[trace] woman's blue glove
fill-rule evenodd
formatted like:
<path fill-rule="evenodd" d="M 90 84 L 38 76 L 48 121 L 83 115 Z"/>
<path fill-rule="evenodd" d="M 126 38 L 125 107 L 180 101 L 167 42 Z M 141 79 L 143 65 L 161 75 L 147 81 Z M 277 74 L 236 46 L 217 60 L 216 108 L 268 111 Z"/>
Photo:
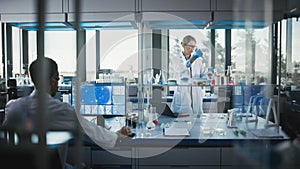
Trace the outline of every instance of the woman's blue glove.
<path fill-rule="evenodd" d="M 199 49 L 197 48 L 196 47 L 195 52 L 192 56 L 191 59 L 187 60 L 186 65 L 187 68 L 190 68 L 192 63 L 195 61 L 193 60 L 197 60 L 196 59 L 203 56 L 203 52 Z"/>
<path fill-rule="evenodd" d="M 203 51 L 202 53 L 201 49 L 196 48 L 195 51 L 195 52 L 192 56 L 192 57 L 195 61 L 196 59 L 203 56 Z"/>
<path fill-rule="evenodd" d="M 192 63 L 191 64 L 190 60 L 187 60 L 186 65 L 187 68 L 190 68 Z"/>

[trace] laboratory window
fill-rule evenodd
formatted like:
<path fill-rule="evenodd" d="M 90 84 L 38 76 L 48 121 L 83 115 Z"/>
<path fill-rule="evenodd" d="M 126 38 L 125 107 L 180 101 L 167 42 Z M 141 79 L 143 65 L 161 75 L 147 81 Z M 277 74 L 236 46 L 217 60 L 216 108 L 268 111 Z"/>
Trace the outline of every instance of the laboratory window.
<path fill-rule="evenodd" d="M 13 75 L 23 73 L 22 71 L 23 71 L 21 67 L 22 64 L 21 63 L 22 58 L 21 55 L 21 44 L 19 43 L 23 42 L 21 40 L 21 34 L 22 30 L 16 27 L 12 27 L 12 49 L 13 67 L 12 73 Z"/>
<path fill-rule="evenodd" d="M 3 53 L 2 45 L 3 41 L 2 33 L 3 29 L 2 27 L 2 23 L 0 21 L 0 47 L 1 45 L 0 49 L 0 53 Z M 1 61 L 0 63 L 0 79 L 4 77 L 4 73 L 3 75 L 4 71 L 3 73 L 4 67 L 4 65 Z M 2 61 L 4 56 L 2 54 L 1 56 L 0 54 L 0 58 Z"/>
<path fill-rule="evenodd" d="M 286 81 L 287 85 L 292 87 L 291 88 L 292 90 L 300 88 L 300 39 L 298 38 L 300 34 L 300 22 L 295 18 L 291 19 L 289 19 L 287 25 L 288 23 L 287 29 L 288 27 L 287 34 L 287 60 L 287 77 Z"/>
<path fill-rule="evenodd" d="M 37 57 L 37 32 L 35 31 L 28 31 L 28 62 L 29 64 L 33 62 Z"/>
<path fill-rule="evenodd" d="M 45 31 L 45 56 L 51 58 L 55 60 L 59 66 L 58 68 L 60 73 L 63 75 L 74 75 L 76 71 L 76 41 L 76 31 Z"/>
<path fill-rule="evenodd" d="M 63 74 L 70 74 L 74 75 L 76 70 L 76 31 L 45 31 L 45 56 L 52 58 L 58 63 L 59 67 L 59 71 Z M 25 68 L 23 68 L 23 61 L 22 46 L 23 48 L 22 40 L 23 36 L 22 33 L 22 29 L 16 27 L 12 27 L 12 59 L 13 57 L 12 65 L 13 63 L 12 75 L 25 73 Z M 28 64 L 32 63 L 37 57 L 37 31 L 28 31 Z M 3 74 L 3 67 L 1 70 L 1 74 Z M 1 66 L 2 67 L 5 65 Z"/>
<path fill-rule="evenodd" d="M 45 31 L 45 56 L 54 59 L 57 63 L 60 74 L 70 76 L 68 75 L 74 76 L 76 71 L 76 31 Z M 28 34 L 28 60 L 29 64 L 33 62 L 37 57 L 37 32 L 35 31 L 29 31 Z"/>
<path fill-rule="evenodd" d="M 100 69 L 111 69 L 118 73 L 125 73 L 127 76 L 129 69 L 133 73 L 136 78 L 138 75 L 138 30 L 134 30 L 130 29 L 131 30 L 101 30 L 100 33 Z"/>
<path fill-rule="evenodd" d="M 237 82 L 241 81 L 245 81 L 248 85 L 253 84 L 263 84 L 270 83 L 271 77 L 271 47 L 270 28 L 266 27 L 262 29 L 232 29 L 231 34 L 232 39 L 231 48 L 231 60 L 232 68 L 234 73 L 234 77 Z"/>
<path fill-rule="evenodd" d="M 215 65 L 211 65 L 215 68 L 215 72 L 221 72 L 225 70 L 225 50 L 226 52 L 225 45 L 225 30 L 223 29 L 216 29 L 215 32 L 215 48 L 214 46 L 215 54 Z"/>

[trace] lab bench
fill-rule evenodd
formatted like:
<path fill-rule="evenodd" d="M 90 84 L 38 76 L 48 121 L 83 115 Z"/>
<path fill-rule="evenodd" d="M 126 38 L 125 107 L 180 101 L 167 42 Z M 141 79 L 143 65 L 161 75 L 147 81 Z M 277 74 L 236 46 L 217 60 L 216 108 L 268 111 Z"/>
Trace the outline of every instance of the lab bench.
<path fill-rule="evenodd" d="M 270 164 L 268 162 L 270 156 L 266 156 L 276 144 L 289 140 L 289 137 L 279 128 L 278 132 L 274 132 L 273 135 L 268 134 L 264 136 L 257 136 L 255 132 L 250 132 L 250 130 L 259 129 L 263 129 L 266 122 L 264 119 L 259 117 L 257 123 L 246 123 L 244 117 L 237 123 L 236 128 L 231 128 L 227 127 L 226 118 L 226 114 L 220 113 L 207 113 L 193 117 L 172 118 L 165 116 L 160 116 L 158 125 L 153 131 L 148 131 L 143 123 L 131 130 L 136 133 L 135 137 L 119 141 L 114 149 L 104 149 L 90 142 L 84 146 L 87 157 L 90 155 L 90 159 L 88 160 L 93 168 L 101 167 L 110 168 L 140 168 L 144 169 L 151 168 L 209 168 L 213 169 L 230 168 L 263 168 Z M 162 128 L 176 128 L 187 129 L 189 132 L 189 136 L 165 136 Z M 106 119 L 106 124 L 110 126 L 111 130 L 115 131 L 125 123 L 123 117 Z"/>

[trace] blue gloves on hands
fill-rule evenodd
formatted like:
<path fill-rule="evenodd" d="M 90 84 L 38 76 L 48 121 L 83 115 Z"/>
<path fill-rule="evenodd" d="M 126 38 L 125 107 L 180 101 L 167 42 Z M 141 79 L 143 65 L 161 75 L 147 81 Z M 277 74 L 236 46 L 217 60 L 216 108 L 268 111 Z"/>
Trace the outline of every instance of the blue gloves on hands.
<path fill-rule="evenodd" d="M 198 58 L 203 56 L 203 52 L 199 49 L 197 48 L 196 47 L 195 52 L 192 56 L 192 62 L 191 62 L 190 58 L 188 61 L 187 59 L 186 66 L 188 68 L 190 68 L 192 63 L 193 63 L 193 61 L 197 59 Z"/>
<path fill-rule="evenodd" d="M 195 61 L 196 59 L 203 56 L 203 51 L 202 53 L 201 49 L 196 48 L 195 51 L 195 52 L 192 56 L 192 57 Z"/>
<path fill-rule="evenodd" d="M 186 65 L 187 68 L 190 68 L 192 63 L 191 64 L 190 60 L 187 60 Z"/>

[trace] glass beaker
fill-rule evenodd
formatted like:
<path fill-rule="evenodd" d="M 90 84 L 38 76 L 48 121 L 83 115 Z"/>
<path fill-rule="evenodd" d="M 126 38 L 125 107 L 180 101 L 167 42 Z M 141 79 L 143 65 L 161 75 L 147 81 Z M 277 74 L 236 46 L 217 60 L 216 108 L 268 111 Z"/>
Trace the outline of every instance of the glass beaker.
<path fill-rule="evenodd" d="M 156 107 L 151 107 L 150 110 L 150 116 L 152 116 L 152 120 L 156 127 L 158 124 L 158 119 L 156 111 Z"/>
<path fill-rule="evenodd" d="M 146 125 L 147 130 L 152 131 L 150 130 L 154 130 L 155 126 L 154 122 L 151 120 L 151 119 L 150 117 Z"/>
<path fill-rule="evenodd" d="M 150 130 L 148 131 L 153 130 L 154 130 L 155 126 L 156 126 L 154 122 L 153 123 L 154 118 L 153 120 L 154 115 L 153 117 L 153 112 L 156 111 L 156 107 L 155 109 L 151 106 L 149 109 L 149 114 L 148 121 L 146 125 L 147 130 Z"/>

